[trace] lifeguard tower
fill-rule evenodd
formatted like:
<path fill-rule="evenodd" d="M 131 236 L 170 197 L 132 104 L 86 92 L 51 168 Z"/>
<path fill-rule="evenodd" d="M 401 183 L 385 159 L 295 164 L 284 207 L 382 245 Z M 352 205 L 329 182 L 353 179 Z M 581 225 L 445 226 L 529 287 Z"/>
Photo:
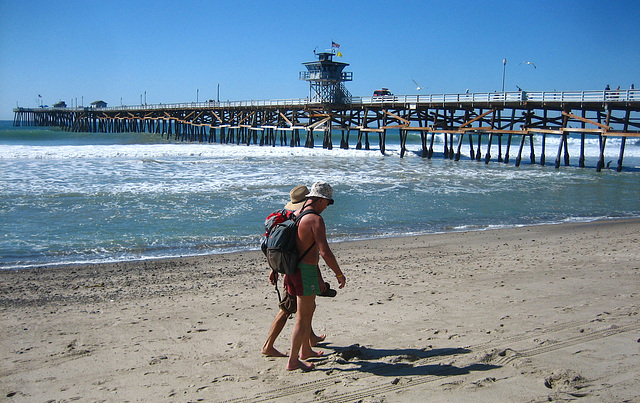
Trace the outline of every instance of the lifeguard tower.
<path fill-rule="evenodd" d="M 351 95 L 342 82 L 348 81 L 352 81 L 352 73 L 341 71 L 350 64 L 333 61 L 334 54 L 331 50 L 319 53 L 314 52 L 318 59 L 318 61 L 302 63 L 307 69 L 307 71 L 301 71 L 299 75 L 300 80 L 304 80 L 310 83 L 309 101 L 313 103 L 334 104 L 340 104 L 350 102 Z"/>

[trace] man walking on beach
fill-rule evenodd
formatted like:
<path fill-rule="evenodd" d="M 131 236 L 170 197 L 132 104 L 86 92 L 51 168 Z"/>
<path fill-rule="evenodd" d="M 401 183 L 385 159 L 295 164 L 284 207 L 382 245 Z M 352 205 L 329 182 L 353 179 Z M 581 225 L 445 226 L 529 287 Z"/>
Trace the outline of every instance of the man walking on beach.
<path fill-rule="evenodd" d="M 279 311 L 272 323 L 266 340 L 262 348 L 262 354 L 272 357 L 286 357 L 286 354 L 283 354 L 274 347 L 275 341 L 285 325 L 290 315 L 296 313 L 297 309 L 297 302 L 296 297 L 288 294 L 285 289 L 285 296 L 279 306 Z M 295 211 L 301 208 L 305 201 L 306 197 L 309 193 L 309 189 L 303 185 L 294 187 L 290 192 L 290 202 L 285 205 L 284 209 L 291 211 Z M 325 339 L 325 335 L 318 336 L 311 328 L 309 342 L 309 349 Z M 269 277 L 270 283 L 276 285 L 279 277 L 277 272 L 272 270 Z"/>
<path fill-rule="evenodd" d="M 318 265 L 320 256 L 335 274 L 341 288 L 345 287 L 346 280 L 326 239 L 326 227 L 320 214 L 330 205 L 334 203 L 332 187 L 327 183 L 315 182 L 303 205 L 295 214 L 298 215 L 305 211 L 311 210 L 315 213 L 305 215 L 299 222 L 296 244 L 300 254 L 311 248 L 304 258 L 298 263 L 298 267 L 293 275 L 285 275 L 284 280 L 286 290 L 291 296 L 296 296 L 298 312 L 291 339 L 291 348 L 286 369 L 290 370 L 301 369 L 307 371 L 313 369 L 314 365 L 300 361 L 321 356 L 323 352 L 314 352 L 311 348 L 309 342 L 312 320 L 315 309 L 315 296 L 321 294 L 325 286 L 319 273 Z"/>

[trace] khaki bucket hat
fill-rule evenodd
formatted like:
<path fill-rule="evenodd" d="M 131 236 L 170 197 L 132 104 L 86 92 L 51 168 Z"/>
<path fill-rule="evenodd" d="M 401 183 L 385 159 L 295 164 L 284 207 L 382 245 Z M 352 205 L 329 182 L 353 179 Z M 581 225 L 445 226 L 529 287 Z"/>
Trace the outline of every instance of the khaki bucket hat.
<path fill-rule="evenodd" d="M 309 189 L 303 185 L 299 185 L 301 186 L 297 186 L 290 191 L 290 202 L 284 206 L 285 209 L 294 211 L 300 208 L 303 204 L 306 198 L 309 193 Z"/>

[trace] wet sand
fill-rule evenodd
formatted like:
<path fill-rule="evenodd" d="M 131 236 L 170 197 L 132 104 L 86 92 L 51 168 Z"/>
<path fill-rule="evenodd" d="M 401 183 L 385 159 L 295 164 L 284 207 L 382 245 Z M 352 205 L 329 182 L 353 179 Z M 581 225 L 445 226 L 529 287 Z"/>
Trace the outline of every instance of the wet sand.
<path fill-rule="evenodd" d="M 319 298 L 313 327 L 328 338 L 318 347 L 326 356 L 311 360 L 317 366 L 312 372 L 285 371 L 286 359 L 263 357 L 260 351 L 277 308 L 277 294 L 268 281 L 268 268 L 260 251 L 198 257 L 109 264 L 0 271 L 1 342 L 0 347 L 0 401 L 274 401 L 397 402 L 430 401 L 561 401 L 585 398 L 589 401 L 640 401 L 640 219 L 627 219 L 421 236 L 331 244 L 347 278 L 347 286 L 334 298 Z M 293 319 L 275 344 L 280 351 L 288 351 Z M 326 266 L 320 266 L 334 288 L 337 283 Z"/>

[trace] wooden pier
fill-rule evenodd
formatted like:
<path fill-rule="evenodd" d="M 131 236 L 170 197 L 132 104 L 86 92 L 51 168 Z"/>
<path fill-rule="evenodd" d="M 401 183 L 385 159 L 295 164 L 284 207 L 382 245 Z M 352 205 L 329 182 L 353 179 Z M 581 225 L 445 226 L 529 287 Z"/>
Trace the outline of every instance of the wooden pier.
<path fill-rule="evenodd" d="M 622 171 L 626 139 L 640 137 L 640 90 L 614 90 L 609 91 L 555 92 L 522 92 L 446 94 L 372 97 L 350 97 L 337 104 L 318 102 L 312 98 L 276 100 L 163 104 L 94 108 L 14 108 L 14 126 L 58 126 L 65 130 L 77 132 L 152 132 L 181 141 L 223 143 L 314 147 L 315 135 L 322 132 L 323 148 L 333 149 L 332 133 L 341 133 L 340 148 L 370 149 L 370 135 L 377 138 L 380 151 L 385 154 L 387 130 L 396 129 L 400 132 L 401 158 L 406 153 L 407 133 L 419 133 L 421 140 L 421 156 L 431 159 L 434 153 L 434 137 L 439 134 L 444 135 L 443 157 L 458 160 L 467 146 L 470 158 L 487 163 L 494 161 L 508 163 L 511 146 L 519 147 L 515 164 L 520 165 L 528 144 L 530 163 L 545 165 L 546 138 L 557 135 L 560 140 L 555 159 L 555 168 L 570 164 L 567 139 L 570 134 L 581 134 L 581 150 L 577 165 L 584 168 L 584 146 L 586 138 L 599 138 L 600 156 L 596 169 L 600 171 L 605 165 L 605 148 L 609 137 L 618 137 L 622 139 L 616 169 Z M 542 156 L 535 158 L 533 134 L 541 134 Z M 498 145 L 498 155 L 490 155 L 494 145 Z"/>

